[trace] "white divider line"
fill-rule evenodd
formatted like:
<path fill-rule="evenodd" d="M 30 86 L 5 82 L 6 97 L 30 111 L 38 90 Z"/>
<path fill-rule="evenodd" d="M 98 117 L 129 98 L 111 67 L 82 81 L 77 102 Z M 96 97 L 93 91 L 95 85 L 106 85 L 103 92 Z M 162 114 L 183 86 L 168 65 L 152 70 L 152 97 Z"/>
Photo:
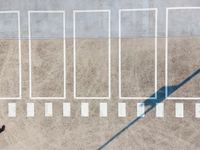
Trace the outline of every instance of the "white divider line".
<path fill-rule="evenodd" d="M 145 113 L 145 108 L 144 103 L 137 103 L 137 117 L 145 117 L 144 111 Z"/>
<path fill-rule="evenodd" d="M 200 103 L 196 103 L 195 106 L 195 116 L 196 118 L 200 118 Z"/>
<path fill-rule="evenodd" d="M 118 117 L 126 117 L 126 103 L 118 103 Z"/>
<path fill-rule="evenodd" d="M 100 103 L 100 117 L 107 117 L 107 103 Z"/>
<path fill-rule="evenodd" d="M 34 103 L 27 103 L 27 117 L 34 117 L 35 112 L 34 109 Z"/>
<path fill-rule="evenodd" d="M 89 104 L 87 103 L 81 103 L 81 116 L 84 117 L 88 117 L 89 115 Z"/>
<path fill-rule="evenodd" d="M 70 117 L 71 115 L 71 107 L 70 103 L 63 103 L 63 117 Z"/>
<path fill-rule="evenodd" d="M 175 106 L 175 116 L 178 118 L 183 118 L 184 116 L 184 107 L 183 103 L 176 103 Z"/>
<path fill-rule="evenodd" d="M 52 103 L 45 103 L 45 117 L 52 117 L 53 116 L 53 112 Z"/>
<path fill-rule="evenodd" d="M 156 117 L 164 117 L 164 103 L 157 103 L 156 108 Z"/>
<path fill-rule="evenodd" d="M 16 103 L 8 103 L 8 116 L 11 117 L 16 117 Z"/>

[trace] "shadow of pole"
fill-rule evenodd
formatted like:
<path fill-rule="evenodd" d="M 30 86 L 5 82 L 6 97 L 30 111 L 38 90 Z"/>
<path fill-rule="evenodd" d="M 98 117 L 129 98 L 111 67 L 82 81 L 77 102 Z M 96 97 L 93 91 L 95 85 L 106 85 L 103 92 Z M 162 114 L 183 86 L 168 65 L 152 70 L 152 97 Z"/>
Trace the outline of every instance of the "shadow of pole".
<path fill-rule="evenodd" d="M 200 73 L 200 69 L 198 69 L 188 77 L 180 83 L 176 85 L 170 86 L 165 86 L 161 88 L 155 93 L 153 94 L 147 99 L 143 102 L 144 105 L 146 110 L 145 111 L 145 112 L 133 120 L 132 120 L 124 127 L 112 136 L 111 138 L 98 148 L 98 150 L 101 150 L 121 134 L 131 126 L 135 124 L 138 121 L 143 118 L 144 114 L 146 114 L 152 110 L 157 104 L 163 102 L 166 98 L 168 96 L 175 92 L 178 89 L 189 81 L 195 76 L 199 73 Z M 156 99 L 151 99 L 154 98 Z M 156 97 L 158 98 L 155 98 Z"/>

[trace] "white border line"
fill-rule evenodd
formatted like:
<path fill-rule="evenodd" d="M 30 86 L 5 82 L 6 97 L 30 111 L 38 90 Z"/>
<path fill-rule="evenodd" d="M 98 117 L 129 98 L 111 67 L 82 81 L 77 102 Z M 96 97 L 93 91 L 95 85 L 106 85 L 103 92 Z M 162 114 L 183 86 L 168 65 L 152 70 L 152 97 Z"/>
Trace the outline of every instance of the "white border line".
<path fill-rule="evenodd" d="M 72 55 L 74 55 L 73 59 L 74 69 L 74 98 L 77 99 L 110 99 L 111 97 L 111 38 L 110 40 L 111 36 L 111 11 L 109 10 L 74 10 L 73 13 L 73 50 L 74 54 Z M 106 97 L 78 97 L 76 91 L 76 28 L 75 30 L 76 24 L 76 13 L 91 13 L 93 12 L 104 13 L 108 13 L 108 96 Z"/>
<path fill-rule="evenodd" d="M 168 22 L 169 14 L 169 10 L 186 10 L 190 9 L 192 10 L 196 9 L 200 9 L 200 7 L 167 7 L 166 10 L 166 35 L 165 40 L 166 38 L 165 47 L 165 95 L 166 99 L 171 100 L 175 99 L 180 100 L 199 100 L 200 98 L 200 97 L 169 97 L 168 94 L 168 87 L 167 89 L 168 83 Z"/>
<path fill-rule="evenodd" d="M 0 14 L 12 13 L 16 14 L 15 13 L 17 14 L 17 18 L 18 32 L 18 57 L 19 61 L 18 59 L 19 63 L 19 96 L 17 97 L 0 97 L 0 100 L 20 100 L 22 97 L 22 68 L 21 53 L 21 32 L 20 28 L 21 30 L 20 23 L 20 12 L 18 11 L 0 11 Z"/>
<path fill-rule="evenodd" d="M 157 19 L 158 9 L 156 8 L 140 8 L 142 9 L 138 8 L 140 9 L 119 9 L 119 14 L 118 18 L 119 22 L 119 67 L 118 65 L 119 73 L 119 99 L 126 99 L 124 100 L 133 99 L 139 99 L 137 100 L 144 99 L 157 99 L 157 92 L 156 94 L 157 88 Z M 129 11 L 155 11 L 155 39 L 154 44 L 155 42 L 155 68 L 154 66 L 155 70 L 155 89 L 154 87 L 155 96 L 153 97 L 128 97 L 122 96 L 121 89 L 121 13 L 123 12 L 127 12 Z"/>
<path fill-rule="evenodd" d="M 37 11 L 31 10 L 29 11 L 28 12 L 28 24 L 29 40 L 28 38 L 29 42 L 29 95 L 30 99 L 34 100 L 35 99 L 46 99 L 44 100 L 49 99 L 66 99 L 66 41 L 65 36 L 66 38 L 65 31 L 65 11 L 61 11 L 61 10 L 59 11 L 55 10 L 57 11 L 52 10 L 51 12 L 51 10 L 45 11 Z M 64 62 L 63 67 L 64 71 L 63 76 L 64 80 L 63 85 L 64 91 L 63 89 L 64 95 L 63 97 L 32 97 L 32 74 L 31 76 L 32 70 L 32 64 L 31 60 L 32 62 L 31 55 L 31 28 L 30 21 L 31 23 L 30 14 L 33 13 L 61 13 L 63 16 L 63 64 Z"/>

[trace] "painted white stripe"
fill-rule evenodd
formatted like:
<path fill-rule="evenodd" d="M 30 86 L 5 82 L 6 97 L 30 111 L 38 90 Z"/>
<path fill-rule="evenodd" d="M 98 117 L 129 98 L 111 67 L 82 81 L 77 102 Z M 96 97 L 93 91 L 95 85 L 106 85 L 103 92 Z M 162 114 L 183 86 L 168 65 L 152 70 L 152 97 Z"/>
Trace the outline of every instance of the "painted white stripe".
<path fill-rule="evenodd" d="M 71 115 L 71 107 L 70 103 L 63 103 L 63 116 L 66 117 L 70 117 Z"/>
<path fill-rule="evenodd" d="M 118 103 L 118 117 L 126 117 L 126 103 Z"/>
<path fill-rule="evenodd" d="M 84 117 L 88 117 L 89 115 L 89 104 L 87 103 L 81 103 L 81 116 Z"/>
<path fill-rule="evenodd" d="M 140 117 L 144 117 L 145 116 L 144 111 L 145 113 L 145 108 L 144 103 L 137 103 L 137 117 L 142 116 Z"/>
<path fill-rule="evenodd" d="M 107 117 L 107 103 L 100 103 L 100 117 Z"/>
<path fill-rule="evenodd" d="M 49 117 L 53 116 L 53 112 L 52 103 L 45 103 L 45 117 Z"/>
<path fill-rule="evenodd" d="M 177 118 L 183 118 L 184 116 L 184 107 L 183 103 L 176 103 L 175 105 L 175 109 L 176 113 L 175 114 Z"/>
<path fill-rule="evenodd" d="M 8 116 L 11 117 L 16 117 L 16 103 L 8 103 Z"/>
<path fill-rule="evenodd" d="M 196 118 L 200 118 L 200 103 L 196 103 L 195 106 L 195 116 Z"/>
<path fill-rule="evenodd" d="M 156 108 L 156 117 L 164 117 L 164 103 L 157 103 Z"/>
<path fill-rule="evenodd" d="M 27 117 L 34 117 L 34 103 L 27 103 Z"/>

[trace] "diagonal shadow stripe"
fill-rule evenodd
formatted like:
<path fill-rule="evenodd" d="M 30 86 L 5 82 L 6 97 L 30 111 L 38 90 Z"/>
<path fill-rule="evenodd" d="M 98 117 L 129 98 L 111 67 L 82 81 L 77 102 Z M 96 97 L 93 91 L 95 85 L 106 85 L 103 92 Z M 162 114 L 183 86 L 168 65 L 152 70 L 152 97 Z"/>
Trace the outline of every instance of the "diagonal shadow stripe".
<path fill-rule="evenodd" d="M 158 91 L 153 94 L 147 99 L 143 102 L 144 105 L 146 109 L 145 112 L 136 118 L 132 120 L 125 126 L 111 137 L 111 138 L 98 148 L 98 150 L 102 150 L 103 149 L 116 138 L 125 131 L 131 126 L 135 124 L 138 121 L 143 118 L 143 115 L 148 113 L 149 112 L 155 107 L 157 103 L 159 103 L 163 102 L 166 98 L 168 96 L 175 92 L 175 91 L 181 87 L 189 81 L 195 76 L 200 73 L 200 68 L 194 72 L 184 80 L 178 84 L 176 85 L 169 86 L 165 86 L 161 87 Z M 154 98 L 156 96 L 157 94 L 157 98 L 155 99 L 151 99 Z M 168 93 L 165 92 L 168 91 Z M 166 89 L 167 87 L 167 91 Z"/>

